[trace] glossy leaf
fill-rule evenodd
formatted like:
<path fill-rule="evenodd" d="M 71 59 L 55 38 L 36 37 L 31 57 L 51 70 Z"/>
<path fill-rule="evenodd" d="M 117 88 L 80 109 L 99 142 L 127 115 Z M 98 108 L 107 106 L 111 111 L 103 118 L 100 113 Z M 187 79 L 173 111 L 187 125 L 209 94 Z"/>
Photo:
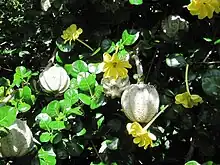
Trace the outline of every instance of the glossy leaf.
<path fill-rule="evenodd" d="M 21 112 L 26 112 L 30 110 L 31 106 L 30 105 L 23 102 L 22 102 L 18 104 L 18 110 Z"/>
<path fill-rule="evenodd" d="M 42 110 L 42 113 L 46 113 L 51 117 L 55 117 L 59 114 L 60 108 L 60 106 L 59 101 L 55 100 L 53 101 L 52 101 L 47 105 L 46 109 Z"/>
<path fill-rule="evenodd" d="M 58 38 L 56 42 L 56 44 L 60 51 L 65 52 L 69 52 L 73 49 L 74 45 L 74 43 L 73 43 L 70 45 L 68 41 L 65 45 L 64 42 L 61 38 Z"/>
<path fill-rule="evenodd" d="M 130 4 L 135 5 L 139 5 L 143 4 L 143 0 L 129 0 Z"/>
<path fill-rule="evenodd" d="M 205 93 L 210 96 L 219 97 L 220 95 L 220 70 L 214 69 L 210 69 L 212 70 L 208 70 L 202 77 L 202 87 Z"/>
<path fill-rule="evenodd" d="M 50 140 L 51 136 L 52 135 L 48 132 L 43 132 L 40 136 L 40 141 L 43 142 L 48 142 Z"/>
<path fill-rule="evenodd" d="M 131 45 L 135 43 L 139 37 L 139 32 L 134 33 L 132 34 L 127 31 L 129 30 L 125 30 L 122 34 L 122 40 L 124 45 Z"/>
<path fill-rule="evenodd" d="M 64 121 L 51 121 L 49 124 L 49 128 L 53 130 L 61 130 L 66 128 Z"/>
<path fill-rule="evenodd" d="M 80 89 L 84 91 L 89 91 L 95 87 L 96 79 L 96 75 L 94 74 L 90 74 L 87 72 L 82 72 L 78 74 L 77 79 L 78 84 Z"/>
<path fill-rule="evenodd" d="M 64 99 L 70 100 L 72 105 L 74 104 L 79 100 L 78 95 L 78 91 L 75 89 L 71 89 L 73 88 L 69 89 L 64 93 Z"/>
<path fill-rule="evenodd" d="M 85 94 L 81 93 L 77 96 L 79 96 L 79 98 L 84 104 L 89 105 L 91 104 L 91 97 Z"/>
<path fill-rule="evenodd" d="M 0 126 L 3 127 L 8 127 L 14 123 L 16 119 L 17 113 L 17 112 L 16 108 L 6 105 L 1 107 L 0 108 Z"/>

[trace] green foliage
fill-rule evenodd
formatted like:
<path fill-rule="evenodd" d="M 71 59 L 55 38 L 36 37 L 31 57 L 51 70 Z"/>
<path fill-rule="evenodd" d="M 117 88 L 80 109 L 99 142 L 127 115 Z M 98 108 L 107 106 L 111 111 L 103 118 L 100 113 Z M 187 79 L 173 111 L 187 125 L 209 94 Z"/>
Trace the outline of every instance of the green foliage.
<path fill-rule="evenodd" d="M 220 110 L 219 100 L 220 90 L 219 51 L 220 22 L 216 13 L 212 19 L 199 20 L 190 14 L 186 7 L 190 1 L 162 1 L 120 0 L 111 1 L 101 0 L 78 0 L 72 1 L 64 0 L 28 1 L 20 0 L 3 0 L 0 4 L 0 72 L 0 137 L 7 136 L 8 127 L 12 125 L 17 118 L 27 121 L 35 139 L 35 149 L 26 156 L 21 158 L 9 158 L 0 160 L 0 164 L 18 164 L 22 162 L 29 162 L 41 165 L 69 164 L 98 165 L 122 165 L 161 164 L 210 165 L 219 164 L 220 160 L 218 155 L 220 146 L 219 139 Z M 126 125 L 131 121 L 126 118 L 121 110 L 120 98 L 112 99 L 106 96 L 106 86 L 101 83 L 103 76 L 102 64 L 104 53 L 114 54 L 117 50 L 118 57 L 122 60 L 128 60 L 133 67 L 127 71 L 131 84 L 136 83 L 136 67 L 132 56 L 137 54 L 143 67 L 144 83 L 154 85 L 159 92 L 161 105 L 169 105 L 168 109 L 156 120 L 150 128 L 150 132 L 154 133 L 157 137 L 153 148 L 148 148 L 146 151 L 134 144 L 126 129 Z M 63 67 L 70 77 L 70 87 L 62 94 L 53 94 L 49 95 L 40 89 L 38 73 L 56 63 Z M 176 39 L 167 37 L 161 23 L 171 13 L 185 19 L 188 23 L 189 28 L 188 32 L 181 31 Z M 190 109 L 185 108 L 181 105 L 175 104 L 175 95 L 186 92 L 184 75 L 186 64 L 189 64 L 189 71 L 188 80 L 190 91 L 201 97 L 204 102 Z M 73 23 L 84 30 L 79 40 L 65 43 L 61 36 L 63 31 Z M 111 87 L 117 91 L 121 89 Z M 178 24 L 170 23 L 169 26 Z M 189 157 L 191 161 L 187 162 Z"/>

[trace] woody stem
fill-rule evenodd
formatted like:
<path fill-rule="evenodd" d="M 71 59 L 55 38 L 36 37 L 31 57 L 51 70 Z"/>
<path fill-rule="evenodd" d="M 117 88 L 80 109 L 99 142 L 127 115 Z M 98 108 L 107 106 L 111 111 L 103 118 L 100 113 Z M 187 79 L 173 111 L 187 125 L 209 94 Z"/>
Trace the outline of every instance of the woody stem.
<path fill-rule="evenodd" d="M 186 65 L 185 76 L 185 83 L 187 92 L 190 94 L 188 80 L 188 76 L 189 64 Z"/>
<path fill-rule="evenodd" d="M 75 39 L 78 41 L 82 44 L 88 48 L 92 51 L 94 51 L 94 49 L 90 47 L 90 46 L 81 40 L 79 39 Z"/>
<path fill-rule="evenodd" d="M 170 106 L 168 105 L 167 105 L 163 107 L 162 108 L 150 121 L 143 129 L 143 130 L 147 131 L 147 130 L 156 119 Z"/>

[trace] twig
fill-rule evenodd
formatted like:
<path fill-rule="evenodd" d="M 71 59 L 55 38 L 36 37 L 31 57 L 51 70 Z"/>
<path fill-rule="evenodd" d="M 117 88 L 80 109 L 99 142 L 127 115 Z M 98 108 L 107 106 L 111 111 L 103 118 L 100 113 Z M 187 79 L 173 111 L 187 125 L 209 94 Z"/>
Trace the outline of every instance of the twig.
<path fill-rule="evenodd" d="M 5 68 L 1 66 L 0 67 L 0 71 L 1 69 L 12 72 L 13 70 L 6 68 Z"/>
<path fill-rule="evenodd" d="M 190 160 L 191 160 L 192 157 L 194 152 L 195 146 L 195 142 L 194 137 L 191 142 L 190 147 L 184 161 L 187 162 Z"/>
<path fill-rule="evenodd" d="M 147 74 L 145 78 L 145 82 L 146 82 L 150 73 L 151 69 L 153 65 L 154 59 L 155 61 L 156 54 L 156 52 L 153 57 L 149 68 Z"/>
<path fill-rule="evenodd" d="M 91 143 L 94 150 L 96 154 L 100 160 L 102 163 L 103 161 L 103 160 L 99 154 L 92 140 L 90 140 Z"/>

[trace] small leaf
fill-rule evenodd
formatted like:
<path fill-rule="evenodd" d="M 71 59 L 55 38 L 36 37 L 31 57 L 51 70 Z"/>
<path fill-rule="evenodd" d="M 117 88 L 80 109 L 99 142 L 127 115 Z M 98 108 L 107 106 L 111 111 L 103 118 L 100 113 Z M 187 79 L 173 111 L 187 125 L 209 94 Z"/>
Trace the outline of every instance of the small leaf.
<path fill-rule="evenodd" d="M 204 40 L 208 42 L 212 42 L 212 39 L 208 38 L 203 38 Z"/>
<path fill-rule="evenodd" d="M 66 128 L 64 121 L 51 121 L 49 124 L 49 128 L 51 128 L 53 130 L 61 130 Z"/>
<path fill-rule="evenodd" d="M 74 114 L 75 115 L 83 116 L 85 114 L 81 111 L 81 107 L 74 107 L 76 108 L 67 109 L 65 113 L 67 116 Z"/>
<path fill-rule="evenodd" d="M 186 62 L 185 59 L 182 54 L 175 53 L 177 54 L 172 54 L 167 56 L 166 60 L 166 64 L 170 67 L 177 68 L 185 67 L 186 66 Z"/>
<path fill-rule="evenodd" d="M 3 127 L 8 127 L 14 123 L 16 119 L 17 113 L 17 112 L 16 108 L 9 106 L 5 105 L 7 106 L 4 106 L 0 107 L 0 126 Z"/>
<path fill-rule="evenodd" d="M 51 136 L 51 140 L 50 138 L 51 143 L 56 144 L 57 144 L 62 140 L 62 136 L 63 137 L 61 132 L 59 132 Z"/>
<path fill-rule="evenodd" d="M 220 39 L 219 39 L 215 41 L 214 44 L 215 45 L 220 44 Z"/>
<path fill-rule="evenodd" d="M 43 132 L 40 136 L 40 141 L 43 142 L 48 142 L 50 140 L 51 136 L 52 135 L 48 132 Z"/>
<path fill-rule="evenodd" d="M 24 76 L 27 71 L 27 69 L 23 66 L 20 66 L 15 68 L 17 69 L 15 70 L 17 75 L 18 74 L 20 77 L 24 77 Z"/>
<path fill-rule="evenodd" d="M 69 90 L 70 89 L 78 89 L 78 85 L 77 80 L 76 78 L 72 78 L 70 82 Z"/>
<path fill-rule="evenodd" d="M 101 127 L 104 121 L 104 117 L 103 114 L 99 113 L 96 113 L 95 119 L 96 117 L 98 129 Z"/>
<path fill-rule="evenodd" d="M 198 162 L 194 161 L 190 161 L 186 163 L 184 164 L 186 165 L 200 165 Z"/>
<path fill-rule="evenodd" d="M 129 53 L 124 49 L 120 50 L 122 51 L 119 51 L 117 55 L 118 55 L 119 59 L 125 61 L 125 60 L 128 61 L 130 57 Z"/>
<path fill-rule="evenodd" d="M 94 74 L 90 74 L 87 72 L 82 72 L 78 74 L 77 79 L 78 84 L 80 89 L 83 91 L 88 91 L 94 88 L 95 87 L 96 79 L 96 75 Z"/>
<path fill-rule="evenodd" d="M 56 54 L 55 58 L 56 56 L 56 61 L 62 64 L 63 62 L 60 56 L 60 52 L 58 51 L 57 50 Z"/>
<path fill-rule="evenodd" d="M 67 73 L 71 75 L 76 78 L 79 73 L 82 72 L 86 72 L 88 71 L 88 67 L 86 63 L 85 62 L 81 60 L 78 60 L 76 61 L 71 64 L 67 64 L 63 67 L 66 69 Z"/>
<path fill-rule="evenodd" d="M 49 103 L 44 111 L 41 112 L 46 113 L 51 117 L 55 117 L 59 114 L 60 106 L 59 101 L 55 100 L 53 101 L 52 101 Z"/>
<path fill-rule="evenodd" d="M 143 0 L 129 0 L 130 4 L 135 5 L 139 5 L 143 4 Z"/>
<path fill-rule="evenodd" d="M 75 89 L 71 89 L 73 88 L 69 89 L 64 93 L 64 99 L 70 100 L 72 105 L 74 104 L 79 100 L 78 95 L 78 91 Z"/>
<path fill-rule="evenodd" d="M 90 63 L 88 66 L 89 72 L 94 74 L 98 74 L 102 72 L 102 67 L 101 63 Z"/>
<path fill-rule="evenodd" d="M 207 71 L 202 77 L 202 87 L 204 91 L 207 95 L 212 96 L 218 98 L 220 95 L 220 70 L 214 69 L 209 69 L 211 70 L 207 70 Z"/>
<path fill-rule="evenodd" d="M 105 52 L 112 53 L 115 49 L 115 43 L 109 39 L 104 39 L 101 44 L 102 51 Z"/>
<path fill-rule="evenodd" d="M 76 136 L 84 136 L 82 135 L 86 134 L 86 129 L 84 127 L 81 131 L 76 134 Z"/>
<path fill-rule="evenodd" d="M 81 93 L 77 96 L 79 96 L 79 98 L 84 104 L 89 105 L 90 105 L 91 101 L 91 97 L 85 94 Z"/>
<path fill-rule="evenodd" d="M 72 105 L 71 100 L 67 99 L 63 99 L 65 100 L 60 100 L 59 102 L 61 109 L 62 112 L 64 112 L 68 109 L 71 108 Z"/>
<path fill-rule="evenodd" d="M 28 86 L 24 86 L 23 89 L 23 100 L 30 105 L 34 105 L 33 104 L 31 97 L 31 90 Z"/>
<path fill-rule="evenodd" d="M 129 34 L 129 33 L 126 29 L 122 34 L 122 38 L 123 44 L 128 46 L 134 44 L 136 42 L 139 37 L 139 32 L 134 33 L 133 31 L 134 34 Z"/>
<path fill-rule="evenodd" d="M 41 113 L 39 114 L 35 117 L 36 124 L 37 123 L 39 123 L 41 121 L 46 121 L 50 122 L 51 121 L 51 117 L 46 113 Z"/>
<path fill-rule="evenodd" d="M 74 45 L 74 43 L 73 43 L 70 45 L 68 41 L 65 45 L 64 42 L 61 38 L 58 38 L 56 42 L 56 44 L 60 51 L 65 52 L 69 52 L 73 49 Z"/>
<path fill-rule="evenodd" d="M 56 165 L 56 154 L 54 152 L 52 146 L 50 149 L 46 150 L 45 151 L 42 147 L 38 152 L 38 155 L 40 163 L 40 165 Z"/>
<path fill-rule="evenodd" d="M 28 112 L 26 111 L 30 110 L 31 106 L 28 104 L 22 102 L 18 104 L 18 110 L 21 112 Z"/>
<path fill-rule="evenodd" d="M 4 91 L 5 87 L 3 86 L 1 86 L 0 89 L 0 97 L 4 97 L 5 93 L 5 89 Z"/>

